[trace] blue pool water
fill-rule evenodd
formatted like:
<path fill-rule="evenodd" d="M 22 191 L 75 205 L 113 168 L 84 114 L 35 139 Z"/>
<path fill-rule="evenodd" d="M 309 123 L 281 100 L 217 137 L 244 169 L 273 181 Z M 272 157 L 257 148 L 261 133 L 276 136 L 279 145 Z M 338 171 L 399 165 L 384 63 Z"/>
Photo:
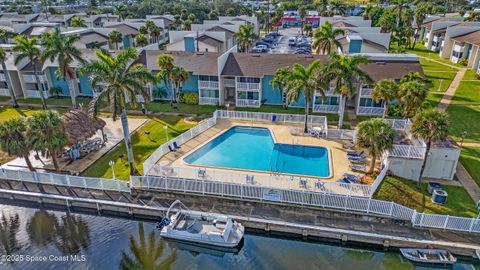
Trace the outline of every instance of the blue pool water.
<path fill-rule="evenodd" d="M 233 127 L 191 154 L 184 159 L 186 163 L 194 165 L 241 169 L 263 171 L 270 171 L 288 174 L 309 175 L 309 176 L 326 177 L 330 175 L 328 155 L 327 149 L 323 147 L 304 146 L 284 144 L 275 144 L 273 139 L 269 130 L 265 128 L 251 127 Z"/>

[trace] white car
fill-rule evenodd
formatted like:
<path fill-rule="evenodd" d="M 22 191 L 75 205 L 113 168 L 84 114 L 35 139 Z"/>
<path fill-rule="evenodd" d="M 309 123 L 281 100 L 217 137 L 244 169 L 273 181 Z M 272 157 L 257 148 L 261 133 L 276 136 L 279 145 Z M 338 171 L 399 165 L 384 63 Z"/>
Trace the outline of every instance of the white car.
<path fill-rule="evenodd" d="M 251 49 L 251 52 L 256 53 L 263 53 L 268 52 L 269 49 L 268 48 L 266 45 L 258 45 Z"/>
<path fill-rule="evenodd" d="M 290 37 L 288 40 L 288 45 L 291 46 L 295 46 L 297 41 L 295 37 Z"/>

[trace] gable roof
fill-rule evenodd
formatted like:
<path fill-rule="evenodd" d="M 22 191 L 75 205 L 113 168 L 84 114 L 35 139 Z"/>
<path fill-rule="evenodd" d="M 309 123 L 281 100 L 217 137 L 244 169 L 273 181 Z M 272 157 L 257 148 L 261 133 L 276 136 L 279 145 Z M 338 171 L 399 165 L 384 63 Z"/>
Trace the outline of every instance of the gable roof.
<path fill-rule="evenodd" d="M 480 30 L 478 30 L 469 33 L 452 38 L 453 40 L 458 41 L 463 43 L 464 42 L 480 46 Z"/>
<path fill-rule="evenodd" d="M 221 53 L 211 52 L 202 52 L 200 53 L 184 51 L 169 51 L 149 50 L 145 50 L 140 54 L 144 54 L 140 57 L 139 62 L 143 64 L 150 70 L 159 70 L 156 61 L 159 55 L 166 54 L 171 55 L 174 59 L 175 65 L 180 66 L 186 69 L 186 70 L 195 74 L 204 75 L 218 75 L 217 60 Z"/>
<path fill-rule="evenodd" d="M 234 32 L 230 30 L 219 25 L 217 25 L 213 27 L 207 29 L 206 31 L 215 31 L 226 32 L 231 33 L 233 34 Z"/>
<path fill-rule="evenodd" d="M 209 45 L 218 47 L 224 43 L 223 41 L 219 40 L 207 35 L 203 35 L 197 38 L 198 41 Z"/>

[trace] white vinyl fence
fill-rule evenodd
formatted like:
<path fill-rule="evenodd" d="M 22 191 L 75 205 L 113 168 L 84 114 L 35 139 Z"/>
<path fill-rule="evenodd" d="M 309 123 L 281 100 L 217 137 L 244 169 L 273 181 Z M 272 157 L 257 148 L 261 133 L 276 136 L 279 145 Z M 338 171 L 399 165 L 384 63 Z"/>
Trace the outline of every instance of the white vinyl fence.
<path fill-rule="evenodd" d="M 0 171 L 0 178 L 3 179 L 32 183 L 45 184 L 69 187 L 111 191 L 126 192 L 130 193 L 130 188 L 127 182 L 119 180 L 86 177 L 66 175 L 62 174 L 46 173 L 5 169 L 1 168 Z"/>
<path fill-rule="evenodd" d="M 382 183 L 389 169 L 389 163 L 387 162 L 380 173 L 377 176 L 374 182 L 370 185 L 370 191 L 369 189 L 370 198 L 371 196 L 372 198 L 376 191 Z"/>

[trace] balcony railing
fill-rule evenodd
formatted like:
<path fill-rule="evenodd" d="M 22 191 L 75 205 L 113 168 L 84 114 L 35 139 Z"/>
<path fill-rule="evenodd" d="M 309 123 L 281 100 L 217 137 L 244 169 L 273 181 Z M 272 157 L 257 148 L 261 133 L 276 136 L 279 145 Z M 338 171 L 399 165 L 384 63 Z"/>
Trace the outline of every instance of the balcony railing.
<path fill-rule="evenodd" d="M 24 73 L 23 78 L 26 83 L 36 83 L 36 79 L 35 75 L 25 74 Z M 38 75 L 40 82 L 42 83 L 46 81 L 46 78 L 44 76 L 40 75 Z"/>
<path fill-rule="evenodd" d="M 0 96 L 10 96 L 9 90 L 5 88 L 0 88 Z"/>
<path fill-rule="evenodd" d="M 219 84 L 218 81 L 198 81 L 198 87 L 201 89 L 217 89 L 219 88 Z"/>
<path fill-rule="evenodd" d="M 199 104 L 202 105 L 219 105 L 219 98 L 205 97 L 200 97 L 199 100 Z"/>
<path fill-rule="evenodd" d="M 225 87 L 235 87 L 235 79 L 228 79 L 227 78 L 223 79 L 224 88 Z"/>
<path fill-rule="evenodd" d="M 371 88 L 361 88 L 360 91 L 360 96 L 364 96 L 371 97 L 371 94 L 373 89 Z"/>
<path fill-rule="evenodd" d="M 426 147 L 421 146 L 407 145 L 394 145 L 393 149 L 391 149 L 388 153 L 390 157 L 408 158 L 412 158 L 423 159 L 425 155 L 426 151 Z"/>
<path fill-rule="evenodd" d="M 381 107 L 365 107 L 359 106 L 357 114 L 360 115 L 367 115 L 380 116 L 384 114 L 385 108 Z"/>
<path fill-rule="evenodd" d="M 338 113 L 339 109 L 339 105 L 331 105 L 315 104 L 313 107 L 313 112 L 331 113 Z"/>
<path fill-rule="evenodd" d="M 251 83 L 237 82 L 236 85 L 237 90 L 250 90 L 259 91 L 260 89 L 260 83 Z"/>
<path fill-rule="evenodd" d="M 236 106 L 239 107 L 260 107 L 260 102 L 259 100 L 243 99 L 237 99 L 236 102 Z"/>
<path fill-rule="evenodd" d="M 40 97 L 40 91 L 36 90 L 25 90 L 25 93 L 27 97 Z M 49 97 L 49 95 L 48 91 L 44 91 L 44 97 Z"/>
<path fill-rule="evenodd" d="M 330 88 L 326 93 L 325 91 L 325 96 L 334 96 L 339 97 L 340 95 L 339 93 L 335 92 L 334 88 Z M 315 96 L 320 97 L 322 97 L 321 93 L 319 91 L 315 91 Z"/>

